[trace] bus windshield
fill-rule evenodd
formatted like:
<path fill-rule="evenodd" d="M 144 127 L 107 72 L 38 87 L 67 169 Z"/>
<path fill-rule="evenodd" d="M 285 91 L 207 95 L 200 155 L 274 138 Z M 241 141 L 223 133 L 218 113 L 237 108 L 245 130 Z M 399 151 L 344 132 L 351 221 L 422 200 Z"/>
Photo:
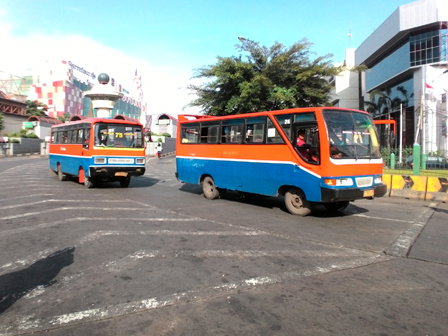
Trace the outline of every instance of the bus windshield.
<path fill-rule="evenodd" d="M 373 122 L 367 114 L 353 111 L 329 110 L 324 110 L 322 113 L 327 127 L 330 146 L 330 154 L 333 159 L 374 159 L 381 158 L 378 139 Z"/>
<path fill-rule="evenodd" d="M 132 148 L 144 148 L 142 128 L 143 127 L 136 125 L 116 124 L 106 123 L 96 123 L 94 132 L 95 136 L 95 146 L 104 147 Z"/>

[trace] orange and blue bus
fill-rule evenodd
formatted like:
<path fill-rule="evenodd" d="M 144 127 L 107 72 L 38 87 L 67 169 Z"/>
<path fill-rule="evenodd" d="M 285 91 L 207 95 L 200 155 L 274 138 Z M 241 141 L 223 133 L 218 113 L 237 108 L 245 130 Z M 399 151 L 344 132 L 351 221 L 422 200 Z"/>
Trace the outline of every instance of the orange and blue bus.
<path fill-rule="evenodd" d="M 90 188 L 103 181 L 118 181 L 122 187 L 129 187 L 131 176 L 139 176 L 145 174 L 145 144 L 142 124 L 135 120 L 127 119 L 122 116 L 117 116 L 112 119 L 86 118 L 58 125 L 52 126 L 49 153 L 49 161 L 50 169 L 56 173 L 62 182 L 70 177 L 77 177 L 86 188 Z"/>
<path fill-rule="evenodd" d="M 362 199 L 371 199 L 384 196 L 388 188 L 382 181 L 383 164 L 375 125 L 367 112 L 356 110 L 327 107 L 314 107 L 312 108 L 299 108 L 219 117 L 205 116 L 178 115 L 179 122 L 176 149 L 176 177 L 183 182 L 202 185 L 203 195 L 210 200 L 224 195 L 227 190 L 270 196 L 284 195 L 286 207 L 292 214 L 304 216 L 310 213 L 315 205 L 322 204 L 331 212 L 343 211 L 351 201 Z M 303 139 L 298 140 L 299 133 Z"/>

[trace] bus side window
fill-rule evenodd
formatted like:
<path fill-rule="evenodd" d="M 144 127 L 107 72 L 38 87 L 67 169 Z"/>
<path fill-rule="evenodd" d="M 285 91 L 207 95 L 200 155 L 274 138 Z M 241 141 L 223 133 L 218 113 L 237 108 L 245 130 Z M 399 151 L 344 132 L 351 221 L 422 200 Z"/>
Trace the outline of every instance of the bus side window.
<path fill-rule="evenodd" d="M 267 127 L 267 143 L 284 143 L 284 141 L 281 136 L 277 129 L 271 120 L 271 119 L 268 118 Z"/>
<path fill-rule="evenodd" d="M 89 149 L 90 135 L 90 131 L 89 129 L 85 129 L 84 131 L 84 135 L 83 148 L 88 149 Z"/>
<path fill-rule="evenodd" d="M 75 130 L 73 130 L 72 133 L 72 137 L 70 143 L 75 144 L 77 143 L 77 133 L 79 133 Z"/>
<path fill-rule="evenodd" d="M 219 125 L 206 123 L 202 123 L 201 126 L 201 138 L 200 142 L 203 143 L 218 143 Z"/>
<path fill-rule="evenodd" d="M 77 143 L 82 144 L 83 142 L 83 135 L 84 131 L 83 129 L 79 129 L 78 132 L 77 139 Z"/>
<path fill-rule="evenodd" d="M 198 139 L 199 139 L 198 133 L 199 127 L 197 126 L 186 125 L 185 127 L 181 129 L 182 138 L 181 141 L 183 143 L 198 143 Z"/>
<path fill-rule="evenodd" d="M 283 130 L 288 139 L 291 139 L 291 124 L 292 126 L 291 120 L 292 114 L 286 114 L 284 115 L 275 115 L 275 117 L 277 121 Z"/>
<path fill-rule="evenodd" d="M 68 142 L 68 133 L 67 131 L 63 131 L 62 134 L 62 141 L 61 143 L 67 144 Z"/>
<path fill-rule="evenodd" d="M 245 133 L 246 139 L 246 143 L 263 143 L 264 141 L 264 131 L 266 119 L 265 117 L 257 117 L 253 118 L 247 118 L 246 121 L 246 129 Z"/>
<path fill-rule="evenodd" d="M 223 121 L 222 124 L 221 139 L 221 143 L 235 143 L 239 144 L 242 140 L 243 128 L 244 119 L 234 119 L 236 120 Z"/>

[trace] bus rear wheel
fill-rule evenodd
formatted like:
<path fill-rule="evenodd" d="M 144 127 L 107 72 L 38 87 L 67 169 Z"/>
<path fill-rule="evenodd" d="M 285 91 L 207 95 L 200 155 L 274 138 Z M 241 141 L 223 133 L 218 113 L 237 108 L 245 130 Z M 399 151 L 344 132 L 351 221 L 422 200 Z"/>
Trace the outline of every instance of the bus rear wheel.
<path fill-rule="evenodd" d="M 219 191 L 217 187 L 215 185 L 213 178 L 209 176 L 205 177 L 202 183 L 203 193 L 204 193 L 204 197 L 211 200 L 215 199 L 219 197 Z"/>
<path fill-rule="evenodd" d="M 67 180 L 67 176 L 63 173 L 62 174 L 61 166 L 59 163 L 57 167 L 57 172 L 59 180 L 61 181 L 65 181 Z"/>
<path fill-rule="evenodd" d="M 349 201 L 339 201 L 341 202 L 329 203 L 325 203 L 323 204 L 325 208 L 329 211 L 333 213 L 341 212 L 346 209 L 349 204 Z"/>
<path fill-rule="evenodd" d="M 124 178 L 119 180 L 120 186 L 123 188 L 127 188 L 129 185 L 131 180 L 130 176 L 128 176 Z"/>
<path fill-rule="evenodd" d="M 305 216 L 311 213 L 312 208 L 311 207 L 311 202 L 307 201 L 303 192 L 296 188 L 290 188 L 285 194 L 285 204 L 288 210 L 291 214 L 301 216 Z"/>

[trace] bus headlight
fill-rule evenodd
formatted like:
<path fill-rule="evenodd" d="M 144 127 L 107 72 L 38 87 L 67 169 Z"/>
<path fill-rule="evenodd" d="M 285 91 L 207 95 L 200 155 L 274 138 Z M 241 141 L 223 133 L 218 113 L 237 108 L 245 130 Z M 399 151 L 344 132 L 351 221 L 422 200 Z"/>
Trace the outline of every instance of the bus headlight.
<path fill-rule="evenodd" d="M 106 158 L 96 157 L 94 159 L 94 164 L 105 164 L 106 162 Z"/>
<path fill-rule="evenodd" d="M 145 158 L 137 158 L 136 160 L 136 164 L 145 164 Z"/>
<path fill-rule="evenodd" d="M 330 186 L 352 186 L 353 184 L 353 180 L 350 178 L 342 178 L 338 179 L 326 179 L 324 180 L 325 184 L 329 185 Z"/>
<path fill-rule="evenodd" d="M 377 184 L 383 183 L 382 182 L 382 176 L 375 176 L 374 179 L 374 183 Z"/>

